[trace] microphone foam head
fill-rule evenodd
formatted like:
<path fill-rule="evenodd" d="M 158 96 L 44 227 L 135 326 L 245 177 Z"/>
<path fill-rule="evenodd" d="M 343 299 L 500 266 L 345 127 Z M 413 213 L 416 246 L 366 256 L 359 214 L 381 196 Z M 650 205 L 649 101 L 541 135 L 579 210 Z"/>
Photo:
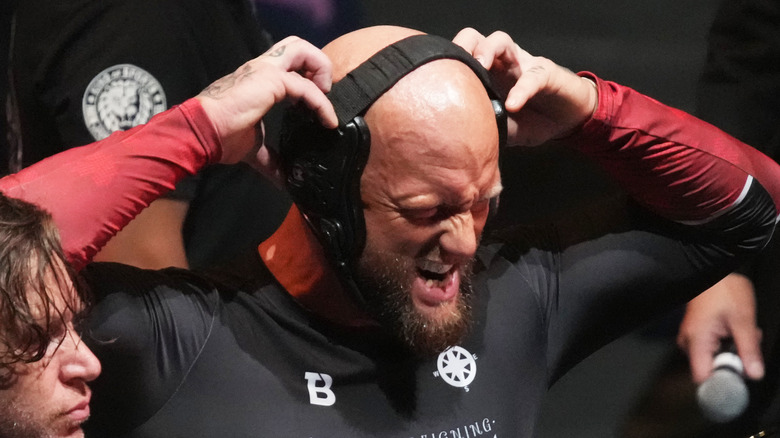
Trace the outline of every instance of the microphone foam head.
<path fill-rule="evenodd" d="M 702 413 L 713 422 L 726 423 L 736 418 L 744 412 L 749 402 L 749 393 L 743 378 L 732 370 L 728 369 L 716 369 L 710 377 L 697 388 L 697 400 Z"/>

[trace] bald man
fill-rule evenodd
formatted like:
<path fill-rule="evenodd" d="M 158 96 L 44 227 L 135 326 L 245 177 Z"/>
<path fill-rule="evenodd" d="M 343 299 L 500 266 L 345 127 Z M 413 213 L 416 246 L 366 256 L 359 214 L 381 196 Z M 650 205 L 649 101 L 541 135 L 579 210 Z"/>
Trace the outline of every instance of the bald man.
<path fill-rule="evenodd" d="M 338 136 L 327 130 L 298 145 L 317 157 L 319 143 L 330 143 L 321 162 L 282 148 L 289 189 L 297 195 L 296 205 L 278 231 L 242 262 L 247 274 L 240 278 L 219 278 L 180 270 L 146 271 L 115 264 L 92 264 L 83 271 L 98 300 L 86 340 L 103 363 L 104 373 L 94 382 L 93 417 L 87 425 L 88 436 L 131 437 L 189 436 L 339 437 L 354 436 L 423 437 L 531 437 L 543 394 L 556 379 L 588 354 L 651 317 L 688 300 L 764 245 L 771 235 L 780 199 L 780 170 L 770 160 L 705 123 L 630 90 L 587 73 L 576 75 L 546 59 L 528 55 L 501 32 L 485 37 L 468 28 L 454 39 L 465 51 L 409 29 L 376 26 L 345 35 L 323 49 L 333 63 L 334 88 L 329 96 L 341 121 Z M 611 198 L 554 222 L 482 234 L 492 203 L 501 190 L 499 144 L 535 146 L 556 138 L 594 159 L 625 188 L 626 198 Z M 329 173 L 334 156 L 348 164 Z M 289 132 L 318 131 L 314 125 Z M 482 66 L 490 70 L 494 92 Z"/>

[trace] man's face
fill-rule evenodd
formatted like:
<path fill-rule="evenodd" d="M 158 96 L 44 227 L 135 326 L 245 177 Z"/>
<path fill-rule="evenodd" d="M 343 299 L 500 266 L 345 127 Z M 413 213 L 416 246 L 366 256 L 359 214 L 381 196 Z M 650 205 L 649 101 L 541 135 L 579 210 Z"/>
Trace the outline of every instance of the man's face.
<path fill-rule="evenodd" d="M 414 96 L 396 93 L 391 97 L 408 104 L 373 109 L 365 116 L 372 133 L 372 151 L 361 181 L 361 188 L 367 232 L 366 246 L 357 268 L 357 281 L 375 315 L 384 323 L 392 327 L 411 348 L 421 354 L 434 354 L 459 341 L 470 324 L 470 268 L 488 213 L 490 199 L 498 195 L 501 190 L 495 117 L 483 89 L 477 103 L 462 96 L 461 90 L 451 89 L 439 82 L 436 94 L 428 93 L 422 108 L 415 108 Z"/>
<path fill-rule="evenodd" d="M 98 360 L 82 341 L 74 328 L 72 311 L 65 306 L 65 299 L 77 301 L 70 281 L 66 279 L 65 296 L 54 292 L 53 305 L 57 310 L 52 319 L 52 342 L 48 345 L 44 359 L 36 362 L 15 364 L 14 374 L 8 385 L 0 388 L 0 437 L 83 437 L 81 425 L 89 417 L 89 403 L 91 394 L 87 384 L 99 375 L 101 368 Z M 43 315 L 38 305 L 41 320 Z M 63 314 L 61 319 L 57 312 Z"/>

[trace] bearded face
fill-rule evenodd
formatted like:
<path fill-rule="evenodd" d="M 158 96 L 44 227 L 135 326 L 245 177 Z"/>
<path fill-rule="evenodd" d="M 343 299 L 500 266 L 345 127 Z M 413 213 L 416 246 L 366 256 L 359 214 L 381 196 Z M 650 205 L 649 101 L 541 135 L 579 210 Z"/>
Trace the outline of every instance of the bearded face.
<path fill-rule="evenodd" d="M 356 284 L 363 295 L 370 312 L 408 348 L 420 356 L 430 356 L 438 354 L 451 346 L 459 343 L 472 325 L 472 307 L 473 291 L 471 283 L 471 263 L 459 267 L 457 275 L 460 279 L 459 292 L 452 302 L 444 303 L 434 312 L 423 312 L 418 309 L 412 298 L 412 285 L 420 274 L 413 259 L 404 259 L 377 250 L 369 246 L 365 250 L 356 270 Z"/>
<path fill-rule="evenodd" d="M 471 324 L 471 268 L 488 215 L 491 199 L 499 195 L 502 189 L 498 160 L 498 133 L 495 113 L 483 85 L 470 69 L 459 61 L 444 60 L 423 65 L 400 80 L 368 109 L 364 118 L 371 131 L 371 150 L 360 181 L 360 192 L 366 228 L 366 246 L 356 268 L 356 281 L 374 316 L 395 333 L 413 351 L 426 355 L 437 354 L 461 340 Z"/>

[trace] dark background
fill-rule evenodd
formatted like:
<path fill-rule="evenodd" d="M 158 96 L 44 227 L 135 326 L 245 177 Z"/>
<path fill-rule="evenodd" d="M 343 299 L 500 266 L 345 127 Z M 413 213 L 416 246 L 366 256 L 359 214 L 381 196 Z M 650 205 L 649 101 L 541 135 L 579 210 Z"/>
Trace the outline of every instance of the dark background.
<path fill-rule="evenodd" d="M 658 0 L 650 1 L 626 0 L 574 1 L 556 0 L 534 1 L 486 0 L 478 1 L 452 0 L 398 0 L 392 1 L 364 0 L 367 21 L 376 24 L 398 24 L 449 37 L 454 36 L 462 27 L 471 26 L 485 34 L 500 29 L 510 34 L 519 45 L 533 54 L 547 57 L 575 71 L 589 70 L 604 78 L 622 83 L 676 107 L 692 111 L 694 85 L 704 58 L 705 36 L 718 2 L 713 0 Z"/>

